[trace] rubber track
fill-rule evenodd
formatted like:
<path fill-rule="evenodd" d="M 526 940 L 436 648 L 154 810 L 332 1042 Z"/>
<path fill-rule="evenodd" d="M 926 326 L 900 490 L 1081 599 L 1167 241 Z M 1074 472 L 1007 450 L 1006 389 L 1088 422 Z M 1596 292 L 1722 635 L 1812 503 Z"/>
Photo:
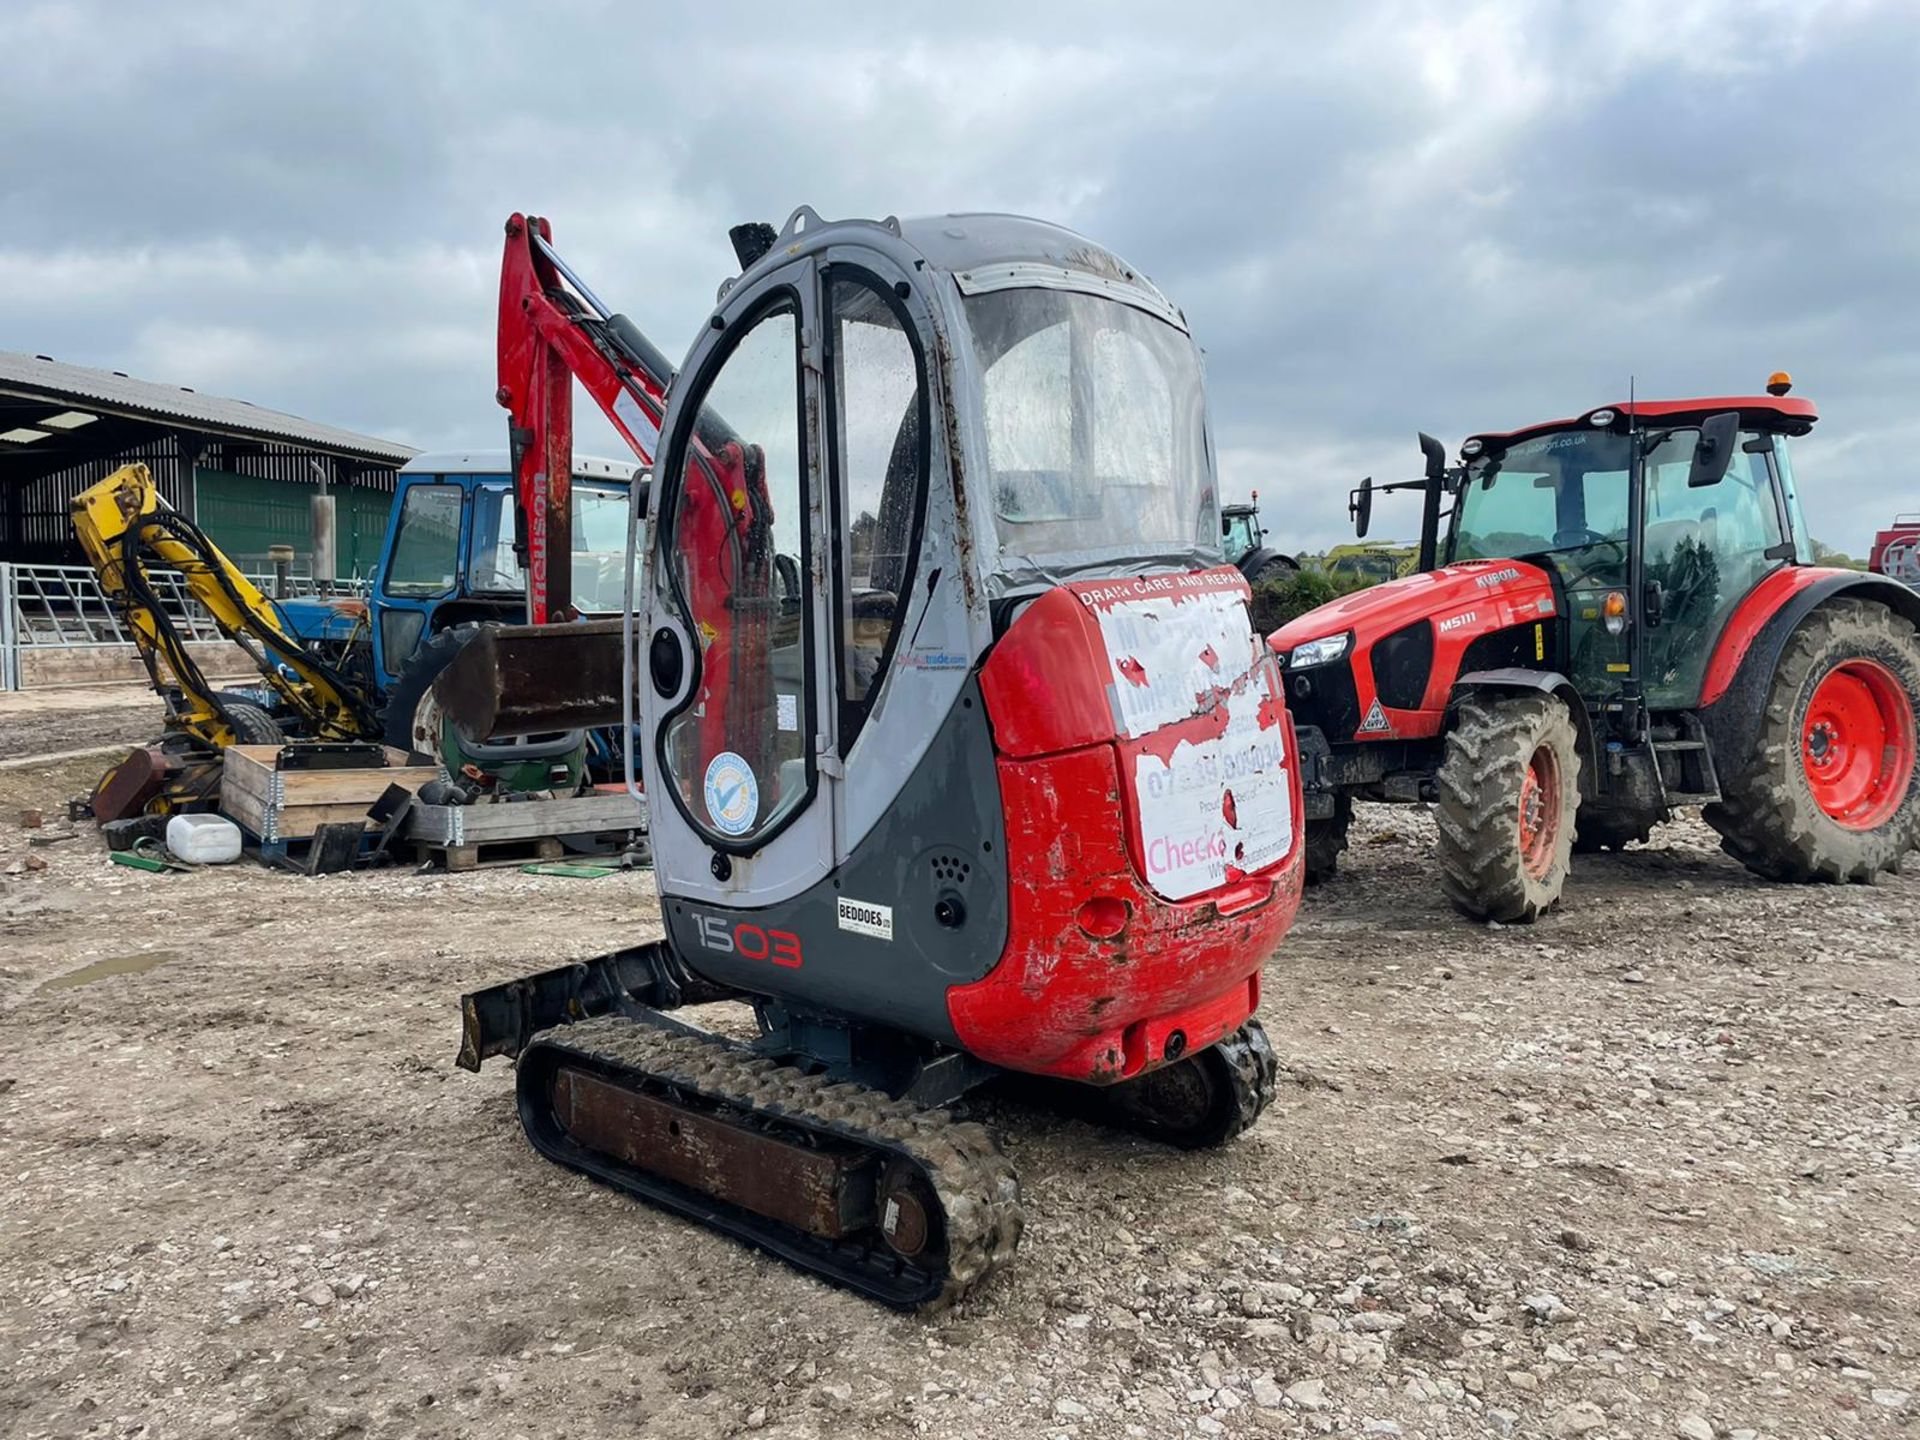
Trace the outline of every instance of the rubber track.
<path fill-rule="evenodd" d="M 1836 599 L 1816 609 L 1789 637 L 1768 694 L 1753 754 L 1722 773 L 1722 802 L 1704 807 L 1701 817 L 1721 835 L 1722 849 L 1757 875 L 1777 881 L 1871 884 L 1881 872 L 1900 873 L 1906 852 L 1920 840 L 1920 778 L 1916 778 L 1902 807 L 1874 832 L 1850 831 L 1827 818 L 1813 801 L 1802 767 L 1799 723 L 1816 671 L 1849 653 L 1881 659 L 1911 688 L 1920 674 L 1920 654 L 1912 624 L 1878 603 Z"/>
<path fill-rule="evenodd" d="M 981 1124 L 956 1122 L 946 1111 L 921 1108 L 864 1086 L 806 1073 L 720 1037 L 689 1033 L 619 1016 L 608 1016 L 539 1032 L 522 1055 L 522 1065 L 537 1045 L 587 1058 L 635 1077 L 671 1086 L 793 1128 L 821 1134 L 915 1162 L 930 1181 L 942 1207 L 947 1246 L 945 1272 L 930 1294 L 900 1295 L 875 1289 L 857 1273 L 838 1273 L 785 1249 L 775 1250 L 789 1261 L 899 1308 L 935 1310 L 951 1304 L 1012 1258 L 1025 1225 L 1017 1177 L 990 1133 Z M 763 1219 L 769 1231 L 788 1228 Z"/>
<path fill-rule="evenodd" d="M 1544 901 L 1532 894 L 1520 865 L 1516 808 L 1522 777 L 1540 737 L 1556 719 L 1565 725 L 1568 739 L 1561 778 L 1564 795 L 1578 795 L 1580 758 L 1571 720 L 1562 701 L 1542 694 L 1510 693 L 1495 700 L 1472 694 L 1462 702 L 1459 721 L 1447 735 L 1445 758 L 1436 775 L 1440 801 L 1435 809 L 1443 890 L 1456 908 L 1474 919 L 1529 923 L 1558 898 L 1558 888 Z M 1563 844 L 1571 847 L 1571 834 L 1563 834 Z"/>

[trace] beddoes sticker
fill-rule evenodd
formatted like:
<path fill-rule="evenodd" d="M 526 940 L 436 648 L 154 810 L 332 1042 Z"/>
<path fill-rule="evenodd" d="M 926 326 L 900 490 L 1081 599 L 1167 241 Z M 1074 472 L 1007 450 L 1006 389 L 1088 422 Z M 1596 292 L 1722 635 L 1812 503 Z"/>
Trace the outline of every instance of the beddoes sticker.
<path fill-rule="evenodd" d="M 705 771 L 704 794 L 707 811 L 714 828 L 726 835 L 738 836 L 750 829 L 757 817 L 759 802 L 757 780 L 744 758 L 733 752 L 723 750 L 713 758 Z"/>
<path fill-rule="evenodd" d="M 1242 579 L 1230 570 L 1074 587 L 1097 621 L 1111 667 L 1110 691 L 1124 774 L 1128 775 L 1138 824 L 1137 851 L 1149 886 L 1168 899 L 1188 899 L 1281 861 L 1293 847 L 1295 821 L 1278 669 L 1251 629 Z"/>
<path fill-rule="evenodd" d="M 842 896 L 837 899 L 837 921 L 840 929 L 890 942 L 893 938 L 893 911 L 891 906 Z"/>

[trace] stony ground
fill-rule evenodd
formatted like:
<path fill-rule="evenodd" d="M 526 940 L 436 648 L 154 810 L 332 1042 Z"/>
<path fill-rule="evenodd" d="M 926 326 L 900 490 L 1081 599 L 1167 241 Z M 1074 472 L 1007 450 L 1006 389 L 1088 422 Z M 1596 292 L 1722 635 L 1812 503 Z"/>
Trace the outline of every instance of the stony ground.
<path fill-rule="evenodd" d="M 452 1067 L 460 991 L 655 933 L 648 880 L 384 874 L 305 880 L 241 868 L 156 877 L 109 867 L 91 835 L 33 848 L 15 813 L 85 787 L 93 765 L 0 771 L 0 873 L 32 856 L 48 865 L 0 880 L 0 1436 L 722 1437 L 1311 1435 L 1804 1437 L 1916 1433 L 1920 1385 L 1920 879 L 1864 890 L 1766 888 L 1717 855 L 1703 826 L 1674 826 L 1653 848 L 1581 864 L 1563 911 L 1526 930 L 1471 927 L 1447 912 L 1428 880 L 1426 821 L 1411 811 L 1364 808 L 1344 878 L 1313 894 L 1267 977 L 1266 1023 L 1288 1066 L 1279 1101 L 1252 1134 L 1216 1155 L 1181 1156 L 997 1095 L 976 1104 L 1021 1171 L 1030 1225 L 1017 1264 L 956 1311 L 927 1321 L 881 1311 L 537 1160 L 519 1136 L 503 1063 L 476 1078 Z"/>
<path fill-rule="evenodd" d="M 67 752 L 107 745 L 146 743 L 160 734 L 165 710 L 157 697 L 143 685 L 61 686 L 0 693 L 0 762 L 51 752 Z"/>

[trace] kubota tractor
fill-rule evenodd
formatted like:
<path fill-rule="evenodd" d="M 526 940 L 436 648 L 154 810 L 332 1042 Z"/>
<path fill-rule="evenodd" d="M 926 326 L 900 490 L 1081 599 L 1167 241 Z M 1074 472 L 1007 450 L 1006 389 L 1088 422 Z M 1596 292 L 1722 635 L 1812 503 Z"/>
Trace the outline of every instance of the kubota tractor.
<path fill-rule="evenodd" d="M 1610 404 L 1570 419 L 1468 438 L 1450 469 L 1440 443 L 1422 435 L 1426 477 L 1380 489 L 1418 489 L 1425 496 L 1418 573 L 1315 609 L 1272 634 L 1299 729 L 1309 822 L 1309 877 L 1330 876 L 1344 847 L 1353 798 L 1435 802 L 1444 887 L 1456 907 L 1473 918 L 1528 922 L 1559 899 L 1573 853 L 1629 845 L 1683 806 L 1699 805 L 1729 854 L 1775 880 L 1865 882 L 1897 868 L 1920 836 L 1920 798 L 1914 782 L 1915 714 L 1920 701 L 1920 594 L 1879 576 L 1814 566 L 1787 446 L 1814 425 L 1818 412 L 1777 374 L 1763 396 Z M 1375 490 L 1369 479 L 1350 500 L 1358 531 L 1365 536 Z"/>

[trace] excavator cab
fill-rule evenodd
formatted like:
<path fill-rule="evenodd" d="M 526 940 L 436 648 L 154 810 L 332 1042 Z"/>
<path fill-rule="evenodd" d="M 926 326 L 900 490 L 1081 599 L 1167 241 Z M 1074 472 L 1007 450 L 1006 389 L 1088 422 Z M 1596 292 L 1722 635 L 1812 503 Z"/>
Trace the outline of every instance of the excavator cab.
<path fill-rule="evenodd" d="M 1245 582 L 1223 563 L 1199 357 L 1178 311 L 1125 264 L 1067 231 L 1011 217 L 952 217 L 933 223 L 824 222 L 803 209 L 768 253 L 729 288 L 676 381 L 666 409 L 643 596 L 642 756 L 660 884 L 675 947 L 730 985 L 804 990 L 810 1002 L 876 1008 L 919 1033 L 1032 1069 L 1117 1079 L 1159 1060 L 1150 1038 L 1127 1027 L 1170 1000 L 1166 989 L 1109 998 L 1101 1024 L 1035 1027 L 1004 1049 L 971 1033 L 954 988 L 984 982 L 1030 922 L 1084 934 L 1035 900 L 1035 887 L 1098 888 L 1090 876 L 1019 873 L 1007 851 L 1027 793 L 1008 787 L 1010 761 L 1055 747 L 1046 739 L 1155 742 L 1103 771 L 1104 796 L 1032 821 L 1130 836 L 1151 889 L 1177 900 L 1244 882 L 1266 899 L 1292 832 L 1275 682 L 1249 644 Z M 1260 755 L 1237 781 L 1206 770 L 1202 750 Z M 1220 1000 L 1217 976 L 1176 983 L 1194 1002 Z M 1129 890 L 1110 899 L 1145 922 L 1154 908 Z M 1075 698 L 1094 714 L 1057 716 Z"/>
<path fill-rule="evenodd" d="M 1002 1070 L 1093 1086 L 1121 1121 L 1182 1146 L 1219 1144 L 1247 1126 L 1271 1096 L 1276 1063 L 1254 1016 L 1263 965 L 1292 921 L 1301 892 L 1300 781 L 1277 667 L 1251 626 L 1246 579 L 1225 561 L 1200 358 L 1181 314 L 1146 278 L 1086 238 L 1038 221 L 990 215 L 828 222 L 807 208 L 750 244 L 682 366 L 673 372 L 554 257 L 542 221 L 513 221 L 502 297 L 502 387 L 536 511 L 565 458 L 539 353 L 562 356 L 655 471 L 618 695 L 632 697 L 666 941 L 467 995 L 462 1064 L 517 1054 L 522 1122 L 542 1152 L 898 1306 L 945 1303 L 1012 1251 L 1018 1188 L 977 1127 L 947 1126 L 939 1107 Z M 604 723 L 608 680 L 593 626 L 561 624 L 493 638 L 483 663 L 442 683 L 448 711 L 466 723 Z M 751 1046 L 688 1030 L 660 1012 L 718 994 L 752 1004 L 760 1036 Z M 957 1148 L 913 1148 L 936 1120 Z M 515 327 L 552 305 L 534 346 Z M 777 1124 L 740 1096 L 780 1102 Z M 506 694 L 506 676 L 546 698 Z"/>
<path fill-rule="evenodd" d="M 899 223 L 843 222 L 828 241 L 802 211 L 779 246 L 732 287 L 682 372 L 667 418 L 645 594 L 648 643 L 644 692 L 652 743 L 645 758 L 665 881 L 711 900 L 801 892 L 849 860 L 956 710 L 997 623 L 1062 578 L 1168 566 L 1217 566 L 1218 515 L 1204 423 L 1198 355 L 1173 307 L 1104 253 L 1036 223 L 978 216 L 909 234 Z"/>

